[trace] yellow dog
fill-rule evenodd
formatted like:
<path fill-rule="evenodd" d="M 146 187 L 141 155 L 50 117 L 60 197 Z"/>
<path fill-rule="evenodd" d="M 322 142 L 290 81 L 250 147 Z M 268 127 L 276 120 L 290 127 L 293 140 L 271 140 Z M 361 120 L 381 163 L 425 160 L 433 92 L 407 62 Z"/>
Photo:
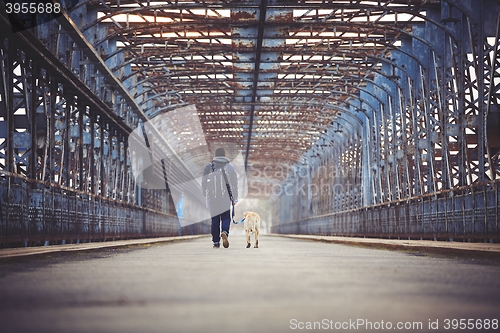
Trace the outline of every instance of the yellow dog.
<path fill-rule="evenodd" d="M 255 240 L 255 244 L 254 248 L 258 248 L 258 240 L 260 229 L 260 217 L 257 213 L 253 212 L 249 212 L 248 211 L 244 212 L 244 229 L 246 234 L 247 246 L 245 247 L 249 248 L 251 246 L 250 239 L 250 233 L 253 232 L 254 234 Z"/>

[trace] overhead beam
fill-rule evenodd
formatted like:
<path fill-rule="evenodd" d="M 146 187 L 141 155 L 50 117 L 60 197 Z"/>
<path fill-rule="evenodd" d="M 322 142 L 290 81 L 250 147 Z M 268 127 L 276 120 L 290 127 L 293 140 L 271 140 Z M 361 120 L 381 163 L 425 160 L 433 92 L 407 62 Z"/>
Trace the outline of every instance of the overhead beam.
<path fill-rule="evenodd" d="M 261 62 L 262 46 L 263 42 L 267 8 L 267 0 L 261 0 L 261 3 L 259 9 L 260 10 L 257 42 L 256 49 L 256 53 L 254 69 L 254 80 L 252 88 L 251 106 L 250 108 L 249 123 L 248 136 L 245 157 L 245 171 L 248 165 L 248 160 L 250 152 L 250 148 L 252 137 L 255 109 L 255 103 L 257 95 L 257 91 L 259 79 L 260 66 Z"/>

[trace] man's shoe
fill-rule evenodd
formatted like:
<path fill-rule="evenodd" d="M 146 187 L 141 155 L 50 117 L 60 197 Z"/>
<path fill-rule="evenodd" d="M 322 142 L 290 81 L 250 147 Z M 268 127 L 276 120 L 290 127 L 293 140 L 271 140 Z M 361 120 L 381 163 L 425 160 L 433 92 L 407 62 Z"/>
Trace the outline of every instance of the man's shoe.
<path fill-rule="evenodd" d="M 222 243 L 223 241 L 223 246 L 224 248 L 228 248 L 229 247 L 229 243 L 227 234 L 224 231 L 222 234 L 221 232 Z"/>
<path fill-rule="evenodd" d="M 215 245 L 214 243 L 213 248 L 220 248 L 220 244 L 218 243 L 216 244 Z"/>

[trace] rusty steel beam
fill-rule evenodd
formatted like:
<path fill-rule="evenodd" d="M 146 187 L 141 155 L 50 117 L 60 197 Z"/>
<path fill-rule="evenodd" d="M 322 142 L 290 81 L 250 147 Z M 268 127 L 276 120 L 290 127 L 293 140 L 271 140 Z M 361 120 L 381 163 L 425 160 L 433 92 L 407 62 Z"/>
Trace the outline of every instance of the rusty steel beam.
<path fill-rule="evenodd" d="M 25 30 L 21 30 L 17 31 L 14 31 L 16 37 L 20 38 L 16 40 L 25 48 L 23 50 L 33 58 L 45 65 L 57 71 L 57 75 L 61 77 L 67 84 L 71 86 L 71 90 L 77 92 L 88 103 L 101 112 L 103 116 L 107 117 L 116 127 L 125 132 L 130 132 L 130 128 L 116 115 L 111 111 L 109 106 L 102 101 L 98 99 L 93 98 L 93 93 L 86 85 L 77 83 L 79 80 L 48 50 L 43 45 L 38 39 L 34 37 L 32 33 Z M 4 26 L 9 28 L 1 30 L 5 39 L 11 37 L 13 32 L 8 30 L 11 26 L 10 22 L 16 19 L 14 18 L 8 18 L 5 13 L 0 13 L 0 18 Z"/>
<path fill-rule="evenodd" d="M 252 138 L 254 122 L 255 107 L 255 103 L 257 96 L 257 92 L 259 81 L 260 68 L 261 66 L 262 49 L 267 10 L 267 0 L 261 0 L 259 11 L 259 15 L 258 30 L 256 50 L 255 57 L 254 74 L 254 78 L 252 84 L 252 88 L 251 103 L 249 121 L 248 135 L 246 148 L 245 155 L 245 169 L 247 169 L 250 152 L 250 146 Z"/>

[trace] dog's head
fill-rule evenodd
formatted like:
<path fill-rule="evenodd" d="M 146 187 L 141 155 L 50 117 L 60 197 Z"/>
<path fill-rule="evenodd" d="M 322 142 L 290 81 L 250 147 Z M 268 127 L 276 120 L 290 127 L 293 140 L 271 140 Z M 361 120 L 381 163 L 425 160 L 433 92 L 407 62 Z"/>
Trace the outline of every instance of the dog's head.
<path fill-rule="evenodd" d="M 249 211 L 245 211 L 243 214 L 244 217 L 243 220 L 255 219 L 259 219 L 259 215 L 257 213 Z"/>
<path fill-rule="evenodd" d="M 241 223 L 245 222 L 250 214 L 250 212 L 245 211 L 243 214 L 243 219 L 242 219 L 237 223 Z"/>

